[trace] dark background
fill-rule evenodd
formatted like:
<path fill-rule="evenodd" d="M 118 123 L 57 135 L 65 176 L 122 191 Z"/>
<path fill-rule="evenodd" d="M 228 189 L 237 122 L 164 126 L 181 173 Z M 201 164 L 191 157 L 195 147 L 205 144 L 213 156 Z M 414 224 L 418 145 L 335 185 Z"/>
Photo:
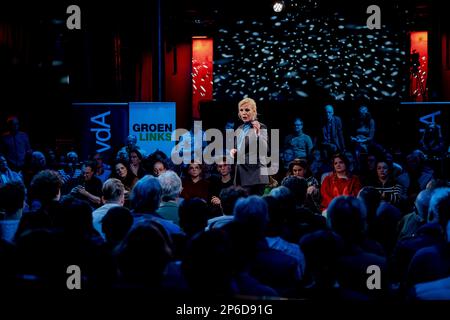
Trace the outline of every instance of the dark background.
<path fill-rule="evenodd" d="M 221 29 L 228 28 L 238 20 L 251 21 L 265 21 L 274 15 L 269 0 L 257 1 L 161 0 L 161 15 L 155 0 L 135 2 L 114 3 L 102 1 L 43 1 L 36 3 L 17 1 L 0 4 L 0 128 L 3 132 L 5 116 L 13 113 L 19 115 L 23 129 L 29 132 L 33 146 L 38 149 L 42 146 L 63 146 L 77 143 L 76 136 L 80 129 L 71 113 L 71 102 L 82 102 L 175 101 L 177 105 L 177 126 L 188 128 L 192 119 L 191 60 L 191 37 L 200 33 L 214 38 L 216 46 L 222 42 Z M 287 90 L 283 99 L 257 101 L 260 119 L 271 127 L 281 129 L 283 135 L 289 131 L 291 121 L 297 114 L 304 118 L 306 132 L 315 137 L 319 131 L 323 105 L 330 102 L 335 105 L 335 113 L 343 118 L 346 135 L 350 135 L 349 131 L 358 106 L 362 103 L 366 103 L 377 122 L 377 140 L 406 149 L 413 148 L 417 143 L 419 116 L 437 108 L 444 112 L 438 121 L 447 136 L 448 106 L 404 106 L 399 103 L 410 99 L 407 95 L 409 54 L 406 50 L 402 63 L 405 69 L 394 79 L 396 96 L 377 100 L 375 95 L 345 96 L 344 100 L 335 101 L 335 97 L 319 83 L 304 89 L 308 96 L 300 97 Z M 450 71 L 443 61 L 449 61 L 448 36 L 450 21 L 441 1 L 310 1 L 296 1 L 300 6 L 296 13 L 302 22 L 307 17 L 335 21 L 335 12 L 345 18 L 345 25 L 364 25 L 368 16 L 366 9 L 368 5 L 377 4 L 382 8 L 382 28 L 380 36 L 397 34 L 392 41 L 401 49 L 408 47 L 409 31 L 429 30 L 429 99 L 433 101 L 450 101 Z M 202 105 L 202 117 L 205 122 L 204 127 L 222 127 L 226 118 L 235 117 L 240 95 L 227 96 L 222 89 L 232 85 L 232 81 L 222 86 L 216 86 L 215 100 Z M 68 16 L 66 7 L 75 3 L 81 7 L 82 30 L 67 30 L 65 23 Z M 163 38 L 162 78 L 156 66 L 158 29 Z M 341 32 L 352 40 L 354 28 L 344 28 Z M 383 59 L 383 52 L 377 48 L 377 59 Z M 365 82 L 361 92 L 368 89 L 370 82 Z M 268 85 L 276 85 L 275 79 L 269 79 Z M 246 93 L 253 97 L 254 90 L 249 88 Z M 308 68 L 316 62 L 307 61 Z M 161 29 L 155 24 L 161 19 Z M 311 74 L 312 80 L 321 74 Z M 336 74 L 343 74 L 344 70 L 337 70 Z M 234 70 L 225 70 L 234 76 Z M 384 82 L 392 80 L 387 77 Z"/>

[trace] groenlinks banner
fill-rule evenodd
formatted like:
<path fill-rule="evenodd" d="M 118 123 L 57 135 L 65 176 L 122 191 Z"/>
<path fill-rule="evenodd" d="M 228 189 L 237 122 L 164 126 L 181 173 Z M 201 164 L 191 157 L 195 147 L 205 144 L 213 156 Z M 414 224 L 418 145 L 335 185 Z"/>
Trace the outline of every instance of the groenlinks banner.
<path fill-rule="evenodd" d="M 163 151 L 166 155 L 170 156 L 172 149 L 176 142 L 171 140 L 172 131 L 176 130 L 176 106 L 175 102 L 129 102 L 129 134 L 137 136 L 137 145 L 149 155 L 157 150 Z"/>

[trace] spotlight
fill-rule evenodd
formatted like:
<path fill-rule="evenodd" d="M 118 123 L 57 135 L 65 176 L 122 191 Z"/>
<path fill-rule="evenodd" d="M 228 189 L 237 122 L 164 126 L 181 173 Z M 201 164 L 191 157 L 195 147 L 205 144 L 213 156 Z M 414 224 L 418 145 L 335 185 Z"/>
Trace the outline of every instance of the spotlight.
<path fill-rule="evenodd" d="M 283 0 L 277 0 L 273 2 L 273 10 L 278 13 L 284 10 L 285 6 L 285 4 Z"/>

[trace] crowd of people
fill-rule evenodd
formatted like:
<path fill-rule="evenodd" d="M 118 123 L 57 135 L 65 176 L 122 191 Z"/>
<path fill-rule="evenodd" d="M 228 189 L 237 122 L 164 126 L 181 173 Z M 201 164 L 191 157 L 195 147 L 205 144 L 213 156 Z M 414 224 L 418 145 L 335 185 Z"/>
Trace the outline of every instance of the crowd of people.
<path fill-rule="evenodd" d="M 66 289 L 67 266 L 76 264 L 83 273 L 82 287 L 92 289 L 143 288 L 158 296 L 199 297 L 297 298 L 314 300 L 332 298 L 359 300 L 450 299 L 450 189 L 447 181 L 427 159 L 428 152 L 438 153 L 436 145 L 430 145 L 433 133 L 428 132 L 420 143 L 433 149 L 418 148 L 402 159 L 396 159 L 376 142 L 375 122 L 365 105 L 360 108 L 360 124 L 354 135 L 346 142 L 342 122 L 330 104 L 324 107 L 327 116 L 320 139 L 312 138 L 303 132 L 303 120 L 293 118 L 294 132 L 284 139 L 280 169 L 277 174 L 265 177 L 255 172 L 264 165 L 258 162 L 242 164 L 230 163 L 228 155 L 220 156 L 213 166 L 193 161 L 177 167 L 168 156 L 158 150 L 142 150 L 132 135 L 110 164 L 99 153 L 81 161 L 73 149 L 59 159 L 52 150 L 33 150 L 25 133 L 18 134 L 18 118 L 8 118 L 11 130 L 3 136 L 0 163 L 0 287 Z M 262 133 L 266 126 L 257 120 L 256 102 L 245 98 L 238 106 L 238 115 L 242 122 L 236 144 L 230 155 L 237 158 L 247 142 L 245 135 L 251 134 L 267 143 Z M 377 289 L 369 288 L 367 268 L 374 265 L 380 268 L 381 284 Z M 438 138 L 438 146 L 443 145 L 442 137 Z M 345 147 L 350 140 L 353 147 Z"/>

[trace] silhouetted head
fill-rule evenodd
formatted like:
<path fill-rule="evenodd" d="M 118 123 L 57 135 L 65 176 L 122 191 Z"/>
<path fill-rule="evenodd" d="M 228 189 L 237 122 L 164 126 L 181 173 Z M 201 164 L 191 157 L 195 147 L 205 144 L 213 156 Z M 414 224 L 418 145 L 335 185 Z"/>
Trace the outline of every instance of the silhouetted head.
<path fill-rule="evenodd" d="M 118 243 L 123 240 L 128 232 L 132 226 L 133 222 L 133 217 L 130 212 L 128 208 L 120 206 L 116 206 L 109 209 L 106 214 L 101 221 L 102 226 L 102 230 L 107 240 L 113 243 Z"/>
<path fill-rule="evenodd" d="M 430 202 L 433 192 L 434 191 L 428 190 L 422 190 L 417 196 L 415 202 L 415 210 L 417 215 L 425 221 L 427 220 Z"/>
<path fill-rule="evenodd" d="M 116 248 L 114 252 L 122 279 L 129 283 L 136 285 L 147 286 L 158 286 L 163 277 L 163 273 L 172 256 L 171 250 L 164 236 L 157 225 L 159 223 L 152 221 L 145 221 L 138 224 L 131 229 L 121 243 Z"/>
<path fill-rule="evenodd" d="M 244 226 L 250 233 L 256 237 L 261 237 L 264 233 L 269 219 L 268 214 L 268 210 L 267 203 L 260 197 L 252 195 L 246 198 L 240 198 L 236 203 L 234 210 L 234 221 Z"/>
<path fill-rule="evenodd" d="M 40 169 L 44 169 L 46 166 L 46 159 L 43 153 L 39 151 L 33 151 L 31 157 L 31 163 L 33 168 Z"/>
<path fill-rule="evenodd" d="M 179 225 L 185 232 L 188 236 L 192 236 L 197 233 L 201 231 L 205 230 L 208 222 L 209 210 L 208 205 L 204 199 L 198 198 L 193 198 L 191 199 L 182 201 L 179 207 L 178 213 L 179 217 Z"/>
<path fill-rule="evenodd" d="M 49 203 L 53 200 L 59 200 L 60 196 L 60 192 L 63 182 L 58 172 L 51 170 L 43 170 L 36 174 L 33 178 L 30 185 L 30 196 L 31 200 L 39 200 L 43 204 Z"/>
<path fill-rule="evenodd" d="M 233 263 L 233 254 L 231 242 L 227 233 L 220 229 L 213 229 L 209 231 L 198 233 L 189 241 L 182 264 L 182 270 L 188 284 L 193 292 L 202 296 L 206 294 L 215 296 L 219 295 L 226 296 L 232 294 L 232 281 L 234 272 Z"/>
<path fill-rule="evenodd" d="M 137 137 L 134 135 L 129 135 L 127 138 L 126 144 L 127 146 L 130 150 L 134 149 L 135 145 L 136 147 L 137 141 Z"/>
<path fill-rule="evenodd" d="M 18 117 L 14 116 L 9 116 L 7 119 L 7 126 L 9 131 L 13 133 L 17 132 L 19 129 L 19 121 Z"/>
<path fill-rule="evenodd" d="M 447 227 L 447 224 L 450 219 L 450 188 L 445 187 L 443 188 L 439 188 L 435 189 L 432 195 L 430 202 L 428 214 L 428 222 L 439 223 L 445 228 Z"/>
<path fill-rule="evenodd" d="M 234 207 L 238 199 L 247 197 L 248 195 L 247 191 L 243 188 L 239 186 L 231 186 L 229 187 L 221 190 L 219 197 L 221 199 L 221 203 L 222 209 L 224 215 L 232 215 Z"/>
<path fill-rule="evenodd" d="M 132 190 L 130 195 L 131 205 L 134 210 L 139 213 L 154 213 L 159 206 L 161 198 L 162 192 L 161 186 L 157 178 L 149 175 L 146 175 L 138 181 Z"/>
<path fill-rule="evenodd" d="M 327 220 L 330 227 L 345 240 L 354 243 L 360 240 L 366 229 L 366 217 L 367 219 L 366 209 L 363 203 L 355 197 L 349 196 L 339 196 L 332 200 L 327 210 Z"/>
<path fill-rule="evenodd" d="M 300 206 L 303 205 L 306 198 L 306 195 L 308 186 L 307 182 L 304 178 L 295 176 L 291 176 L 284 178 L 281 183 L 282 186 L 288 188 L 292 194 L 296 202 L 296 204 Z"/>

